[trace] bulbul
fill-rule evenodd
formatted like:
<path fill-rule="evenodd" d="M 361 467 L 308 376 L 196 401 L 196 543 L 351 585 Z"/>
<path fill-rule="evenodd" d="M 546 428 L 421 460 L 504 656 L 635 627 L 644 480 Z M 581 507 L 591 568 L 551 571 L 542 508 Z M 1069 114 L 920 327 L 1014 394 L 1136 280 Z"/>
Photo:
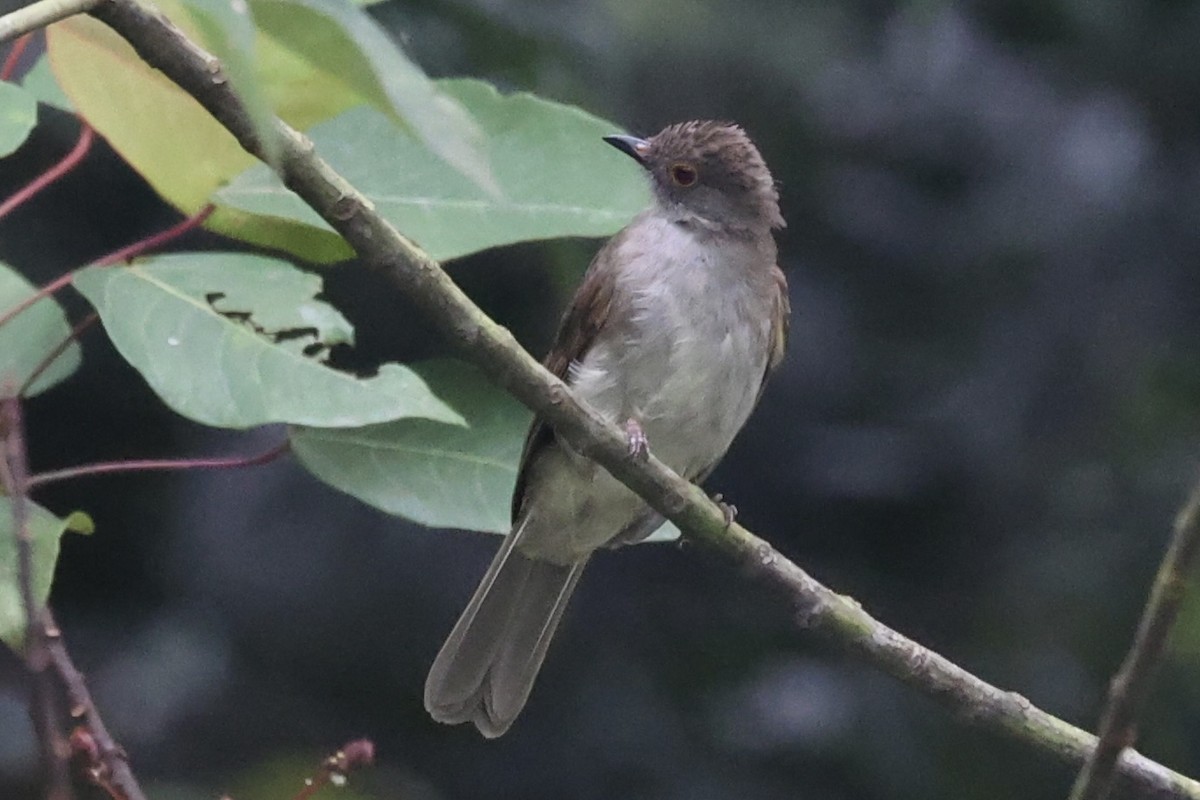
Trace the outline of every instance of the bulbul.
<path fill-rule="evenodd" d="M 604 139 L 645 168 L 653 189 L 653 203 L 604 245 L 594 258 L 562 322 L 544 366 L 567 382 L 583 400 L 626 431 L 631 458 L 644 457 L 649 450 L 683 477 L 700 482 L 715 467 L 754 408 L 769 374 L 781 358 L 787 334 L 789 305 L 772 230 L 783 226 L 775 183 L 758 150 L 740 127 L 724 122 L 694 121 L 670 126 L 648 139 L 613 135 Z M 596 463 L 574 451 L 537 418 L 528 433 L 512 503 L 513 526 L 431 668 L 425 687 L 425 706 L 434 719 L 447 723 L 472 722 L 486 738 L 505 733 L 525 704 L 563 611 L 591 555 L 599 548 L 633 543 L 651 534 L 664 519 Z"/>

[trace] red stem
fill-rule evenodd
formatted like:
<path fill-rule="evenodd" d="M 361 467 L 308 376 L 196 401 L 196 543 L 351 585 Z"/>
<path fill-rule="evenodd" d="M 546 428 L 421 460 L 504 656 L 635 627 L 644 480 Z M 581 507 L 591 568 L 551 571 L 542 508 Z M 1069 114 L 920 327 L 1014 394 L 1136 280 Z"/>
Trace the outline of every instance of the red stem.
<path fill-rule="evenodd" d="M 124 461 L 103 462 L 37 474 L 29 477 L 27 485 L 30 490 L 52 483 L 74 478 L 111 473 L 205 469 L 222 469 L 257 466 L 274 460 L 290 450 L 290 444 L 287 440 L 265 452 L 251 456 L 205 459 L 132 460 Z"/>
<path fill-rule="evenodd" d="M 56 164 L 0 204 L 0 220 L 76 167 L 87 154 L 94 140 L 94 130 L 84 121 L 81 125 L 80 135 L 73 149 Z"/>
<path fill-rule="evenodd" d="M 306 780 L 304 786 L 293 796 L 292 800 L 309 800 L 327 785 L 342 785 L 352 771 L 372 765 L 375 759 L 375 744 L 369 739 L 359 739 L 348 742 L 334 754 L 323 761 L 317 775 Z"/>
<path fill-rule="evenodd" d="M 45 297 L 52 295 L 71 282 L 72 273 L 66 273 L 53 281 L 43 286 L 35 293 L 0 315 L 0 327 L 7 323 L 13 318 Z"/>
<path fill-rule="evenodd" d="M 92 263 L 96 266 L 108 266 L 128 260 L 148 250 L 163 244 L 202 224 L 214 212 L 215 208 L 212 204 L 203 207 L 199 212 L 166 230 L 145 238 L 111 253 Z M 72 281 L 74 273 L 68 272 L 40 288 L 37 292 L 6 311 L 0 314 L 0 327 L 43 298 L 52 295 Z"/>
<path fill-rule="evenodd" d="M 24 397 L 32 385 L 53 363 L 56 359 L 62 355 L 72 342 L 78 339 L 85 331 L 99 320 L 99 316 L 96 312 L 92 312 L 73 327 L 69 334 L 50 351 L 46 356 L 35 368 L 21 387 L 19 394 Z"/>
<path fill-rule="evenodd" d="M 34 33 L 30 32 L 23 35 L 15 41 L 6 58 L 0 70 L 0 81 L 8 81 L 12 76 L 19 60 L 22 54 L 32 39 Z"/>
<path fill-rule="evenodd" d="M 117 250 L 93 262 L 93 266 L 107 266 L 128 261 L 145 252 L 162 245 L 203 224 L 214 211 L 216 207 L 209 203 L 190 217 L 165 230 L 147 237 Z"/>

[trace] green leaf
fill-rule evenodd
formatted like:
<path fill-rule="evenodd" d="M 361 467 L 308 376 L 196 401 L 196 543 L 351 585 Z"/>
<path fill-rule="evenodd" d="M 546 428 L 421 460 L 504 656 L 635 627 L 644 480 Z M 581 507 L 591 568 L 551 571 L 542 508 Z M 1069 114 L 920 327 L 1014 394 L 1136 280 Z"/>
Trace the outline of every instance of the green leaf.
<path fill-rule="evenodd" d="M 36 99 L 31 93 L 12 83 L 0 81 L 0 158 L 15 151 L 25 140 L 36 125 L 37 109 Z"/>
<path fill-rule="evenodd" d="M 353 429 L 294 428 L 291 433 L 292 448 L 299 461 L 324 482 L 386 512 L 403 516 L 428 526 L 502 532 L 509 529 L 509 504 L 530 413 L 503 391 L 493 386 L 473 368 L 455 361 L 434 361 L 413 365 L 433 392 L 463 415 L 468 427 L 457 427 L 424 420 L 407 420 Z"/>
<path fill-rule="evenodd" d="M 61 536 L 68 531 L 84 534 L 93 533 L 94 525 L 88 514 L 76 511 L 65 518 L 60 518 L 29 500 L 25 503 L 28 530 L 32 541 L 32 575 L 35 598 L 40 607 L 48 600 L 58 554 Z M 11 497 L 0 496 L 0 640 L 16 651 L 20 651 L 25 637 L 26 617 L 21 595 L 16 541 Z"/>
<path fill-rule="evenodd" d="M 414 134 L 426 148 L 487 192 L 497 192 L 477 124 L 460 104 L 441 93 L 421 69 L 408 58 L 366 11 L 344 0 L 250 0 L 259 26 L 286 48 L 344 82 L 346 89 L 388 114 Z"/>
<path fill-rule="evenodd" d="M 48 54 L 55 78 L 74 107 L 165 200 L 187 215 L 199 211 L 218 187 L 256 162 L 195 100 L 142 60 L 121 37 L 97 20 L 78 14 L 47 28 Z M 269 37 L 260 36 L 255 45 L 261 82 L 270 104 L 284 120 L 302 130 L 363 100 L 344 91 L 341 82 L 296 57 Z M 254 226 L 246 215 L 227 208 L 211 216 L 204 227 L 260 245 L 280 249 L 294 247 L 313 263 L 345 259 L 352 252 L 343 241 L 298 225 Z M 156 5 L 193 38 L 209 47 L 177 0 L 157 0 Z"/>
<path fill-rule="evenodd" d="M 385 364 L 374 377 L 360 378 L 329 368 L 321 360 L 329 346 L 351 342 L 352 328 L 336 310 L 314 297 L 321 291 L 321 279 L 281 261 L 251 254 L 205 253 L 161 256 L 126 267 L 91 267 L 76 274 L 74 283 L 98 311 L 115 346 L 170 408 L 193 420 L 218 427 L 241 428 L 278 422 L 326 427 L 350 427 L 414 416 L 459 425 L 463 418 L 432 394 L 417 374 L 398 364 Z"/>
<path fill-rule="evenodd" d="M 41 362 L 70 335 L 71 328 L 62 309 L 53 298 L 42 298 L 0 327 L 0 394 L 13 392 L 23 386 Z M 26 391 L 24 396 L 34 396 L 64 380 L 78 368 L 81 359 L 79 346 L 72 342 Z M 37 289 L 18 273 L 0 262 L 0 315 L 34 295 Z"/>
<path fill-rule="evenodd" d="M 301 463 L 320 480 L 379 509 L 428 526 L 505 533 L 510 530 L 510 503 L 519 461 L 531 415 L 525 407 L 492 384 L 473 367 L 456 361 L 431 361 L 413 365 L 433 392 L 463 415 L 467 424 L 466 429 L 423 420 L 407 420 L 353 429 L 292 428 L 291 449 Z M 668 541 L 678 538 L 679 531 L 668 521 L 646 541 Z"/>
<path fill-rule="evenodd" d="M 186 9 L 216 56 L 220 59 L 241 102 L 270 163 L 278 164 L 281 145 L 273 123 L 274 115 L 258 75 L 256 56 L 256 27 L 248 5 L 242 0 L 183 0 Z"/>
<path fill-rule="evenodd" d="M 634 162 L 603 143 L 599 137 L 615 132 L 616 127 L 583 111 L 525 94 L 502 95 L 485 83 L 472 80 L 440 81 L 443 91 L 463 102 L 484 127 L 490 155 L 503 196 L 490 196 L 440 162 L 429 158 L 421 143 L 393 127 L 385 116 L 360 106 L 315 127 L 309 133 L 322 156 L 371 199 L 383 216 L 437 259 L 448 259 L 513 242 L 569 236 L 601 236 L 613 234 L 650 202 L 643 172 Z M 263 217 L 258 224 L 268 227 L 283 219 L 333 233 L 321 219 L 261 165 L 239 176 L 216 196 L 220 202 Z"/>
<path fill-rule="evenodd" d="M 57 108 L 68 113 L 74 113 L 74 109 L 51 72 L 48 56 L 42 55 L 22 79 L 22 87 L 34 96 L 38 102 Z"/>

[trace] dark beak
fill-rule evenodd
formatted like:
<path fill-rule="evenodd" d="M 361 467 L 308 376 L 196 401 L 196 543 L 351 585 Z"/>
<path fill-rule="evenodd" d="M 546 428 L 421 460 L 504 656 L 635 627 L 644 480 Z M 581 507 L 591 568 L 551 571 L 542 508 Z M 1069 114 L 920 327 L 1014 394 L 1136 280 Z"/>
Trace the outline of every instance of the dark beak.
<path fill-rule="evenodd" d="M 650 146 L 646 140 L 626 135 L 611 135 L 603 137 L 604 141 L 631 157 L 640 164 L 645 166 L 645 158 Z"/>

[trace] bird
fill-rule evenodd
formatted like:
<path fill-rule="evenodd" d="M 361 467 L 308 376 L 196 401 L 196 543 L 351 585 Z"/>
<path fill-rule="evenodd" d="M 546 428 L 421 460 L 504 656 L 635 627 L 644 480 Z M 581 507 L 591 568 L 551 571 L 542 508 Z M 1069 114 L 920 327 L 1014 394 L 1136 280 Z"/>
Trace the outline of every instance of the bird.
<path fill-rule="evenodd" d="M 640 164 L 649 180 L 653 202 L 599 249 L 564 315 L 544 366 L 569 385 L 575 394 L 625 432 L 630 459 L 646 458 L 648 451 L 688 480 L 700 482 L 712 471 L 756 406 L 768 377 L 784 355 L 790 310 L 786 280 L 778 265 L 774 230 L 784 227 L 776 184 L 757 147 L 739 125 L 723 121 L 699 120 L 670 125 L 648 139 L 616 134 L 602 139 Z M 535 417 L 527 434 L 512 500 L 512 527 L 432 665 L 425 685 L 424 706 L 436 721 L 451 724 L 471 722 L 485 738 L 505 734 L 524 707 L 569 599 L 591 555 L 598 549 L 639 542 L 660 526 L 664 518 L 604 469 L 558 438 L 544 421 Z"/>

